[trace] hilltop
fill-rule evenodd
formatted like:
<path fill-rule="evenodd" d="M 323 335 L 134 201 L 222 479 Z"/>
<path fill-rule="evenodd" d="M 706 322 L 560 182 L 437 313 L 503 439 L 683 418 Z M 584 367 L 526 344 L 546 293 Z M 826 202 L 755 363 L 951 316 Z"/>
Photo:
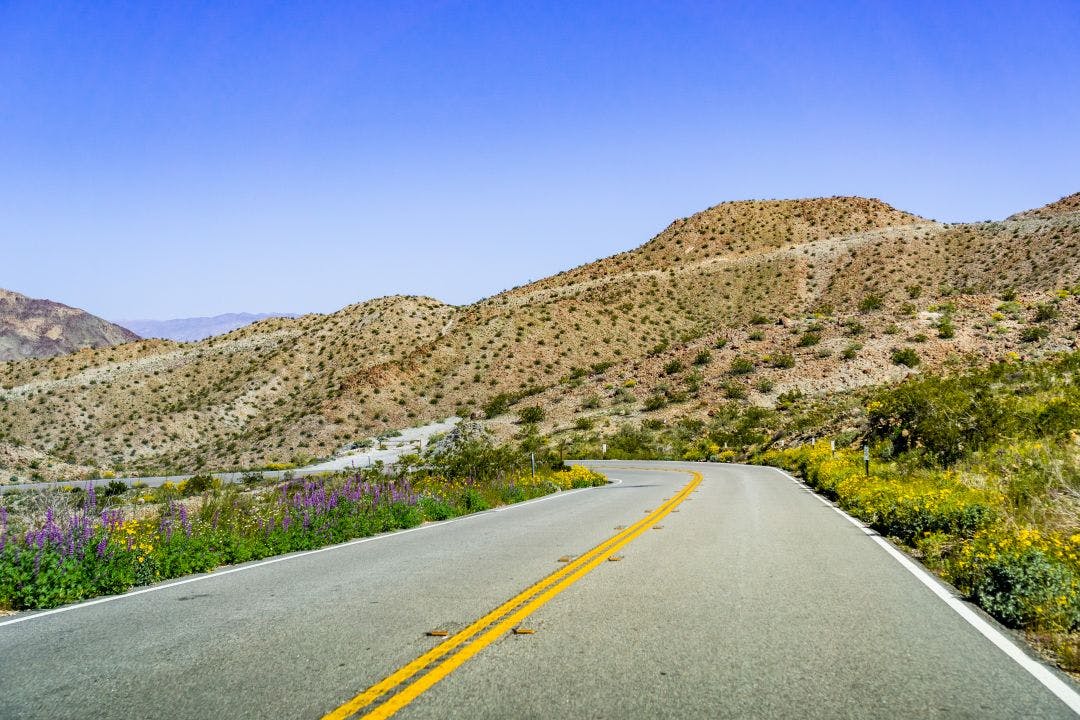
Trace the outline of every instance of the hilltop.
<path fill-rule="evenodd" d="M 67 354 L 83 348 L 98 348 L 136 341 L 140 337 L 132 332 L 79 309 L 46 299 L 33 299 L 12 291 L 0 289 L 0 361 L 48 357 Z"/>
<path fill-rule="evenodd" d="M 322 457 L 359 438 L 453 414 L 495 416 L 490 427 L 504 436 L 521 431 L 515 415 L 523 406 L 540 405 L 546 412 L 539 429 L 565 438 L 633 424 L 706 416 L 728 401 L 771 406 L 791 393 L 817 394 L 896 380 L 909 373 L 963 359 L 981 362 L 1014 353 L 1032 357 L 1073 347 L 1080 313 L 1080 217 L 1069 210 L 1031 211 L 1000 222 L 943 225 L 896 209 L 877 199 L 839 198 L 728 202 L 674 222 L 640 247 L 465 306 L 451 306 L 423 297 L 389 297 L 354 305 L 332 314 L 270 319 L 195 344 L 147 341 L 59 358 L 0 364 L 0 444 L 13 441 L 46 455 L 37 465 L 43 475 L 93 466 L 152 471 L 261 465 Z M 895 352 L 907 349 L 907 360 L 919 368 L 898 363 Z"/>

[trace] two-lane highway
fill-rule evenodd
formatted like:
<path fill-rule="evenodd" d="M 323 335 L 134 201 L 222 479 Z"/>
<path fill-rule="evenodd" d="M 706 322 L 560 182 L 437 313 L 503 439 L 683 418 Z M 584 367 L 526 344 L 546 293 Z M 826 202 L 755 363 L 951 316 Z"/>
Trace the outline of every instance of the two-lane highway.
<path fill-rule="evenodd" d="M 863 531 L 775 469 L 720 465 L 633 462 L 595 464 L 619 484 L 566 493 L 422 528 L 246 566 L 58 612 L 0 618 L 0 718 L 317 717 L 337 711 L 413 717 L 703 717 L 1072 717 L 1073 686 L 1039 665 L 1057 693 L 992 642 Z"/>

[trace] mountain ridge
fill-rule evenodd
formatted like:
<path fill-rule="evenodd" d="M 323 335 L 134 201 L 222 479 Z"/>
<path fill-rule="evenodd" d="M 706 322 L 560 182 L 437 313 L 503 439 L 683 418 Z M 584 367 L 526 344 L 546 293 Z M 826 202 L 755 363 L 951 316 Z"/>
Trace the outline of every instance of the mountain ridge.
<path fill-rule="evenodd" d="M 136 341 L 141 338 L 133 332 L 79 309 L 52 300 L 31 298 L 16 292 L 0 288 L 0 361 L 7 361 L 67 354 L 85 348 L 94 348 Z"/>

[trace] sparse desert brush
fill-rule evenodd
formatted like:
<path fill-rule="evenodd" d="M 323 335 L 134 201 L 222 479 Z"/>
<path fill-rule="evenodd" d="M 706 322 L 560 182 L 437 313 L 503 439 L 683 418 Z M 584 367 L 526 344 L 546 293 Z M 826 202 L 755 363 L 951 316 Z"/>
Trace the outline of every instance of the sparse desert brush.
<path fill-rule="evenodd" d="M 893 349 L 890 354 L 890 358 L 893 364 L 913 368 L 920 364 L 921 360 L 917 351 L 913 348 L 899 347 Z"/>
<path fill-rule="evenodd" d="M 736 400 L 746 399 L 748 393 L 744 385 L 735 381 L 730 381 L 724 384 L 723 389 L 724 396 L 729 399 Z"/>
<path fill-rule="evenodd" d="M 667 398 L 665 394 L 661 393 L 654 393 L 645 400 L 643 404 L 643 409 L 646 411 L 655 411 L 660 409 L 667 405 Z"/>
<path fill-rule="evenodd" d="M 863 312 L 870 312 L 880 310 L 884 305 L 884 300 L 880 295 L 874 294 L 868 294 L 862 298 L 858 304 L 859 310 Z"/>
<path fill-rule="evenodd" d="M 1033 343 L 1047 338 L 1050 334 L 1049 329 L 1041 325 L 1025 327 L 1021 332 L 1020 337 L 1021 341 L 1028 343 Z"/>
<path fill-rule="evenodd" d="M 863 346 L 859 343 L 849 343 L 841 353 L 841 357 L 845 360 L 851 360 L 857 357 L 859 352 Z"/>
<path fill-rule="evenodd" d="M 844 326 L 846 334 L 854 336 L 865 332 L 865 326 L 857 319 L 852 318 L 844 321 Z"/>
<path fill-rule="evenodd" d="M 1048 322 L 1059 318 L 1061 314 L 1060 309 L 1055 305 L 1051 303 L 1039 303 L 1036 307 L 1034 318 L 1035 322 Z"/>
<path fill-rule="evenodd" d="M 730 367 L 730 373 L 734 375 L 744 375 L 752 373 L 755 369 L 755 365 L 752 359 L 745 357 L 737 357 L 732 360 Z"/>
<path fill-rule="evenodd" d="M 763 360 L 768 366 L 777 369 L 789 369 L 795 367 L 795 360 L 794 355 L 787 353 L 773 353 L 764 357 Z"/>
<path fill-rule="evenodd" d="M 818 332 L 808 331 L 801 335 L 796 345 L 798 347 L 810 347 L 816 345 L 821 342 L 821 337 Z"/>
<path fill-rule="evenodd" d="M 672 359 L 664 365 L 664 372 L 668 375 L 674 375 L 680 372 L 684 369 L 683 363 L 677 359 Z"/>

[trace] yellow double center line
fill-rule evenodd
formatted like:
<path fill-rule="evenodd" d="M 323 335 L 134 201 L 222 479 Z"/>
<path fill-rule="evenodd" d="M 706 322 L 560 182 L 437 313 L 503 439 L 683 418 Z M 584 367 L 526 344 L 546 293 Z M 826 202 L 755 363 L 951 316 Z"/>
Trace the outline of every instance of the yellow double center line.
<path fill-rule="evenodd" d="M 364 720 L 389 717 L 429 689 L 483 649 L 512 629 L 518 623 L 601 564 L 609 554 L 624 547 L 679 505 L 702 481 L 701 473 L 691 472 L 692 480 L 673 497 L 643 519 L 625 529 L 535 584 L 358 695 L 325 716 L 323 720 L 346 720 L 392 692 L 383 702 L 363 716 Z M 417 675 L 421 676 L 410 682 L 406 682 Z"/>

